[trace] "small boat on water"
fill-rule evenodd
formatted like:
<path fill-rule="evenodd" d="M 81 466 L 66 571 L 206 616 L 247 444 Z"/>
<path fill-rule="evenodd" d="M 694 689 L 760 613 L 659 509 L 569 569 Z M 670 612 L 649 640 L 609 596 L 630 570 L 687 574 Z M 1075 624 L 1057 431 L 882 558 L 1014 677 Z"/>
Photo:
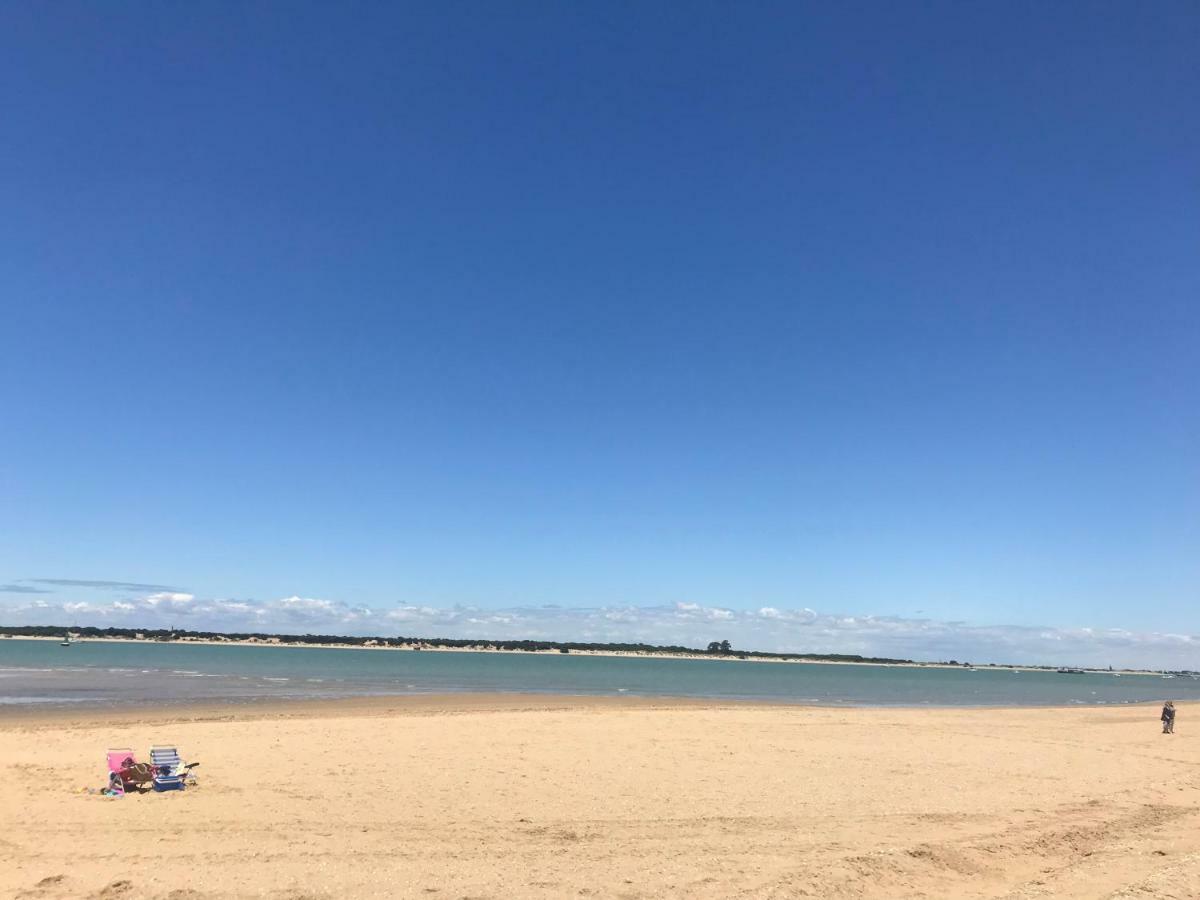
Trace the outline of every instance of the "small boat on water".
<path fill-rule="evenodd" d="M 73 646 L 72 645 L 71 637 L 68 633 L 60 644 L 60 646 L 67 647 Z"/>

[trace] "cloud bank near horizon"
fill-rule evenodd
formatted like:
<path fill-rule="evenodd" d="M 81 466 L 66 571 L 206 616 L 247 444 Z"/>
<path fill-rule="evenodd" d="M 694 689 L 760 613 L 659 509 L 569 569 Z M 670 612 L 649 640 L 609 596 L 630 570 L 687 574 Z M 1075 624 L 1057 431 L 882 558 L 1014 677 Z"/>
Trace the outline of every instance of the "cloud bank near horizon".
<path fill-rule="evenodd" d="M 631 642 L 702 647 L 712 640 L 728 640 L 737 648 L 783 652 L 841 653 L 900 658 L 1037 664 L 1200 669 L 1200 635 L 1105 629 L 985 625 L 917 618 L 821 613 L 809 608 L 789 609 L 772 607 L 744 610 L 682 602 L 667 606 L 615 606 L 584 608 L 549 606 L 496 609 L 407 605 L 379 608 L 349 605 L 341 601 L 293 596 L 268 601 L 204 598 L 183 591 L 155 591 L 121 599 L 98 601 L 35 600 L 0 603 L 0 624 L 107 626 L 200 630 L 497 639 L 523 639 L 592 642 Z"/>

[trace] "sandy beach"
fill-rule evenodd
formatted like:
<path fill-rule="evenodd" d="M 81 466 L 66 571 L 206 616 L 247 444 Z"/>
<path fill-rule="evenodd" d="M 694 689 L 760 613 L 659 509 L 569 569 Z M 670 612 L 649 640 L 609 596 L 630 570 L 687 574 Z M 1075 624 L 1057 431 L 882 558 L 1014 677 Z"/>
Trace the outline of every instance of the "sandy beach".
<path fill-rule="evenodd" d="M 472 898 L 822 897 L 1125 898 L 1200 896 L 1200 743 L 1190 732 L 1194 708 L 1180 707 L 1178 734 L 1163 736 L 1152 707 L 996 710 L 828 709 L 692 701 L 468 695 L 112 712 L 6 711 L 0 716 L 0 753 L 7 789 L 0 804 L 0 896 L 27 898 L 286 898 L 385 897 Z M 177 743 L 186 759 L 200 761 L 199 784 L 185 792 L 106 798 L 83 791 L 104 784 L 106 747 Z"/>

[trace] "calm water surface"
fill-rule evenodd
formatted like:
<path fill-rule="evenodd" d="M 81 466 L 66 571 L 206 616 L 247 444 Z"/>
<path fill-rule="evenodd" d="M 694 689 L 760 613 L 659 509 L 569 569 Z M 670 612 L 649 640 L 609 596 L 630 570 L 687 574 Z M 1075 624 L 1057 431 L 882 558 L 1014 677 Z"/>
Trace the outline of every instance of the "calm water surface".
<path fill-rule="evenodd" d="M 109 705 L 181 701 L 219 701 L 458 692 L 506 692 L 605 695 L 620 694 L 883 706 L 997 706 L 1103 704 L 1200 699 L 1200 681 L 1189 677 L 1123 676 L 979 669 L 901 668 L 866 666 L 504 653 L 463 653 L 171 644 L 82 642 L 65 649 L 52 641 L 0 639 L 0 705 Z"/>

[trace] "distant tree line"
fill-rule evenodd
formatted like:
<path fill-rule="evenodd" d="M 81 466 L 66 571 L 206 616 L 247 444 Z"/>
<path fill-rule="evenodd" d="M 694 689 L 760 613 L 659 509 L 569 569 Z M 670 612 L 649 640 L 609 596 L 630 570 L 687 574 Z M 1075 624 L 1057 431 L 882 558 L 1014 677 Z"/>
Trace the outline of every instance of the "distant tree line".
<path fill-rule="evenodd" d="M 185 639 L 217 641 L 246 641 L 252 639 L 282 644 L 418 647 L 520 651 L 597 651 L 639 653 L 735 655 L 745 658 L 843 662 L 908 663 L 912 660 L 844 654 L 782 653 L 759 651 L 733 651 L 728 640 L 709 643 L 707 651 L 678 645 L 657 645 L 642 643 L 614 643 L 507 640 L 329 635 L 323 634 L 283 634 L 259 632 L 221 632 L 174 629 L 73 627 L 24 625 L 20 626 L 0 626 L 0 633 L 20 637 L 61 637 L 67 630 L 82 637 L 140 639 L 151 641 L 177 641 Z"/>

